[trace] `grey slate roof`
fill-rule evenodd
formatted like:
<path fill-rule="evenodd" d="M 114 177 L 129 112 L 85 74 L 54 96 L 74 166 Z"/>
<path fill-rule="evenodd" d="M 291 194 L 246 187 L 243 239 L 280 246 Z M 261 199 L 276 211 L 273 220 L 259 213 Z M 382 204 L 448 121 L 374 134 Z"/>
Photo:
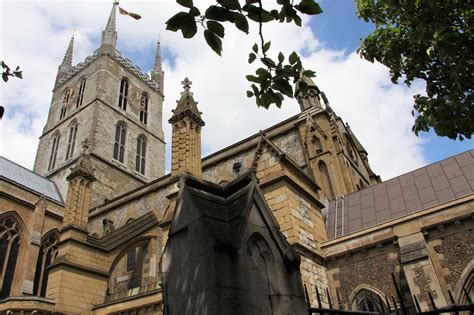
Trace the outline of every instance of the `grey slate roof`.
<path fill-rule="evenodd" d="M 0 179 L 5 178 L 16 183 L 20 185 L 28 188 L 51 199 L 61 203 L 64 203 L 55 183 L 42 176 L 31 171 L 1 156 L 0 157 Z"/>
<path fill-rule="evenodd" d="M 474 194 L 474 149 L 394 178 L 348 195 L 330 201 L 326 227 L 329 239 L 339 237 L 367 228 L 425 209 L 447 202 L 470 195 Z"/>

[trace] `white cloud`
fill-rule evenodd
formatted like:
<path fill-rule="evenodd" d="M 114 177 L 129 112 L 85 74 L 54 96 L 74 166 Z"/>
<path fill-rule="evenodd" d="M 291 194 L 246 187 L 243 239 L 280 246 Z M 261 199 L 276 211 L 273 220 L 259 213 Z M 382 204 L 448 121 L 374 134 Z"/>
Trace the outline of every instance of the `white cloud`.
<path fill-rule="evenodd" d="M 164 21 L 181 8 L 173 1 L 124 1 L 120 4 L 131 11 L 141 14 L 144 18 L 137 22 L 128 17 L 118 16 L 117 26 L 119 35 L 118 46 L 124 55 L 137 55 L 139 64 L 151 64 L 155 55 L 146 56 L 143 51 L 152 51 L 158 34 L 162 34 L 162 46 L 176 56 L 174 68 L 165 62 L 165 81 L 164 128 L 169 151 L 170 129 L 167 121 L 180 94 L 182 79 L 187 76 L 194 82 L 192 88 L 206 124 L 203 130 L 203 139 L 204 156 L 295 114 L 300 110 L 295 100 L 287 100 L 281 109 L 272 108 L 268 110 L 257 108 L 252 100 L 244 95 L 249 85 L 244 76 L 254 71 L 254 66 L 246 64 L 249 49 L 258 38 L 245 35 L 229 26 L 224 41 L 224 54 L 220 59 L 207 47 L 201 34 L 191 40 L 184 40 L 179 33 L 165 31 Z M 80 62 L 97 48 L 97 43 L 110 11 L 111 2 L 72 1 L 32 2 L 2 1 L 0 5 L 1 28 L 0 55 L 11 65 L 20 64 L 24 70 L 25 80 L 13 79 L 3 86 L 0 101 L 9 111 L 0 124 L 1 141 L 0 154 L 29 167 L 33 165 L 37 141 L 47 116 L 55 76 L 73 29 L 78 29 L 80 33 L 76 38 L 74 63 Z M 309 27 L 298 28 L 285 25 L 265 26 L 265 37 L 272 40 L 272 52 L 281 50 L 288 56 L 293 50 L 306 51 L 305 67 L 317 70 L 316 82 L 327 95 L 333 108 L 351 127 L 369 153 L 369 158 L 374 171 L 381 174 L 383 178 L 389 178 L 425 164 L 420 146 L 422 142 L 409 131 L 413 120 L 410 116 L 412 96 L 420 87 L 410 89 L 390 84 L 387 68 L 361 60 L 356 54 L 330 50 L 322 46 Z M 30 125 L 21 124 L 27 117 L 32 117 Z M 149 58 L 149 62 L 145 63 L 143 58 Z"/>

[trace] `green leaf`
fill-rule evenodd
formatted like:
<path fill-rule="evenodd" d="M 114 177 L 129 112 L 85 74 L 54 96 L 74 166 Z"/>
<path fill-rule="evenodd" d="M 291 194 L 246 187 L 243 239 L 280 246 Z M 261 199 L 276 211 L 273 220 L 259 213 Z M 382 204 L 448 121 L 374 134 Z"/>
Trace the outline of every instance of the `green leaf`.
<path fill-rule="evenodd" d="M 284 60 L 284 56 L 282 52 L 279 52 L 278 57 L 279 63 L 282 63 Z"/>
<path fill-rule="evenodd" d="M 5 72 L 2 73 L 2 78 L 4 82 L 7 82 L 8 80 L 8 74 Z"/>
<path fill-rule="evenodd" d="M 266 53 L 269 49 L 271 45 L 271 41 L 270 41 L 266 43 L 265 43 L 263 47 L 263 53 Z"/>
<path fill-rule="evenodd" d="M 256 54 L 252 53 L 250 53 L 249 56 L 248 63 L 251 64 L 256 58 Z"/>
<path fill-rule="evenodd" d="M 166 23 L 167 26 L 166 29 L 175 32 L 181 29 L 182 25 L 188 21 L 190 19 L 194 20 L 194 17 L 189 14 L 190 13 L 184 12 L 179 12 L 168 20 Z"/>
<path fill-rule="evenodd" d="M 323 12 L 319 5 L 313 0 L 302 0 L 299 5 L 295 6 L 296 9 L 303 13 L 310 15 L 315 15 L 319 14 Z"/>
<path fill-rule="evenodd" d="M 252 50 L 256 53 L 258 53 L 258 46 L 256 42 L 252 47 Z"/>
<path fill-rule="evenodd" d="M 250 98 L 254 96 L 254 93 L 250 91 L 247 91 L 247 97 Z"/>
<path fill-rule="evenodd" d="M 275 62 L 271 59 L 267 57 L 263 58 L 261 58 L 262 63 L 266 65 L 266 66 L 271 68 L 275 68 L 276 66 Z"/>
<path fill-rule="evenodd" d="M 259 83 L 262 81 L 257 77 L 252 75 L 248 75 L 247 74 L 246 79 L 251 82 Z"/>
<path fill-rule="evenodd" d="M 235 26 L 240 30 L 248 34 L 249 29 L 249 25 L 247 19 L 243 14 L 234 12 L 233 14 L 234 22 Z"/>
<path fill-rule="evenodd" d="M 176 0 L 176 2 L 182 6 L 189 8 L 192 8 L 193 6 L 193 1 L 191 0 Z"/>
<path fill-rule="evenodd" d="M 221 23 L 213 21 L 207 21 L 207 28 L 213 32 L 218 36 L 222 38 L 224 37 L 225 31 L 224 27 Z"/>
<path fill-rule="evenodd" d="M 204 32 L 204 36 L 207 43 L 219 56 L 221 56 L 222 48 L 222 43 L 219 37 L 209 30 L 205 30 Z"/>
<path fill-rule="evenodd" d="M 208 7 L 208 8 L 205 13 L 205 17 L 209 19 L 223 22 L 226 21 L 234 22 L 234 18 L 232 12 L 225 8 L 213 5 L 213 6 Z"/>
<path fill-rule="evenodd" d="M 227 8 L 231 10 L 241 10 L 241 8 L 240 4 L 238 0 L 222 0 L 221 2 L 220 0 L 220 4 Z"/>
<path fill-rule="evenodd" d="M 295 24 L 300 27 L 302 26 L 302 20 L 300 16 L 297 15 L 293 17 Z"/>
<path fill-rule="evenodd" d="M 310 70 L 305 70 L 303 73 L 303 75 L 310 78 L 311 77 L 315 77 L 316 75 L 314 71 Z"/>
<path fill-rule="evenodd" d="M 279 91 L 285 95 L 291 98 L 293 97 L 293 90 L 291 86 L 287 80 L 280 79 L 280 80 L 275 81 L 273 85 L 271 86 L 275 89 Z"/>
<path fill-rule="evenodd" d="M 190 14 L 195 17 L 198 16 L 202 15 L 201 14 L 199 9 L 195 7 L 194 7 L 190 9 L 189 14 Z"/>
<path fill-rule="evenodd" d="M 296 52 L 292 52 L 289 57 L 289 61 L 291 65 L 294 65 L 298 60 L 298 56 Z"/>
<path fill-rule="evenodd" d="M 184 38 L 191 38 L 196 34 L 197 30 L 197 27 L 196 22 L 193 17 L 192 19 L 188 20 L 182 25 L 181 30 L 182 33 Z"/>
<path fill-rule="evenodd" d="M 259 23 L 261 18 L 262 23 L 270 22 L 270 21 L 274 20 L 273 16 L 267 11 L 256 6 L 251 4 L 246 4 L 242 9 L 248 13 L 247 15 L 249 19 Z"/>

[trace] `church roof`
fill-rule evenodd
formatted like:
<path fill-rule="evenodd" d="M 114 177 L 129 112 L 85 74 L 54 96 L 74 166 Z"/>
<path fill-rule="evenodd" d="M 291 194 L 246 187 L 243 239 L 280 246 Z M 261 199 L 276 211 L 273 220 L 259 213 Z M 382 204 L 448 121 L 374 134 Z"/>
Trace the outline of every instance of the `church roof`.
<path fill-rule="evenodd" d="M 402 175 L 389 180 L 345 196 L 339 197 L 330 201 L 326 229 L 330 239 L 339 237 L 395 219 L 448 202 L 474 194 L 474 149 Z"/>
<path fill-rule="evenodd" d="M 51 199 L 60 203 L 63 203 L 63 200 L 55 183 L 46 178 L 23 167 L 5 158 L 0 156 L 0 179 L 6 179 L 32 190 Z"/>

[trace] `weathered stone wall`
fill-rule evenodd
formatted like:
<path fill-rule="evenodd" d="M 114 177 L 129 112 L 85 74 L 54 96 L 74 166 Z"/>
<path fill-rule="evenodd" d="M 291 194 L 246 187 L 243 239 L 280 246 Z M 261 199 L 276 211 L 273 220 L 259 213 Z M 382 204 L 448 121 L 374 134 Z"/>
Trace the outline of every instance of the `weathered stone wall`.
<path fill-rule="evenodd" d="M 375 248 L 364 252 L 339 258 L 335 261 L 328 264 L 328 274 L 330 275 L 333 288 L 338 290 L 345 303 L 352 303 L 349 299 L 355 292 L 356 288 L 362 286 L 367 286 L 375 288 L 387 295 L 396 297 L 396 292 L 391 277 L 391 273 L 395 273 L 396 277 L 400 279 L 399 255 L 396 251 L 384 249 L 375 249 Z"/>
<path fill-rule="evenodd" d="M 463 224 L 459 224 L 439 229 L 436 231 L 430 232 L 429 237 L 428 245 L 432 258 L 433 262 L 442 282 L 447 289 L 454 293 L 458 288 L 460 276 L 463 271 L 470 262 L 474 260 L 474 222 L 463 221 Z"/>

